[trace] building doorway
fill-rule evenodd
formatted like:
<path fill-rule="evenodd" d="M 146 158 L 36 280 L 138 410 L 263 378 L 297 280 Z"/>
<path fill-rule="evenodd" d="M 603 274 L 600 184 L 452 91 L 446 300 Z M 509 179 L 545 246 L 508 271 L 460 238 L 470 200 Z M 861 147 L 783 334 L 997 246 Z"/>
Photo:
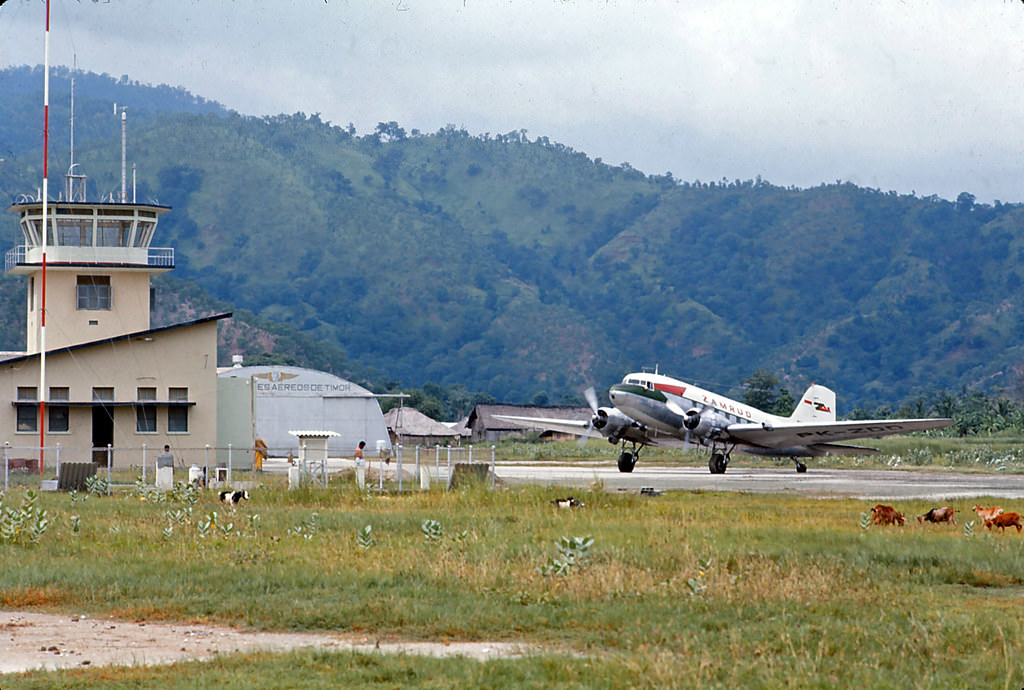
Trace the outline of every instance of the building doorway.
<path fill-rule="evenodd" d="M 95 405 L 92 409 L 92 462 L 98 465 L 106 466 L 108 461 L 107 456 L 107 446 L 113 444 L 113 433 L 114 429 L 112 408 L 104 405 Z"/>

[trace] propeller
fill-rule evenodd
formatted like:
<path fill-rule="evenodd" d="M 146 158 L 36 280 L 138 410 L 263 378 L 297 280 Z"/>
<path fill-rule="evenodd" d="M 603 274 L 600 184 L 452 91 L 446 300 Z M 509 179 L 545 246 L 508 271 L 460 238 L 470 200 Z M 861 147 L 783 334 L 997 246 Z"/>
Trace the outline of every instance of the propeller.
<path fill-rule="evenodd" d="M 592 385 L 584 391 L 584 397 L 594 415 L 590 418 L 586 431 L 586 435 L 580 436 L 577 442 L 578 446 L 582 447 L 587 443 L 594 428 L 594 420 L 598 414 L 599 406 L 595 390 Z"/>

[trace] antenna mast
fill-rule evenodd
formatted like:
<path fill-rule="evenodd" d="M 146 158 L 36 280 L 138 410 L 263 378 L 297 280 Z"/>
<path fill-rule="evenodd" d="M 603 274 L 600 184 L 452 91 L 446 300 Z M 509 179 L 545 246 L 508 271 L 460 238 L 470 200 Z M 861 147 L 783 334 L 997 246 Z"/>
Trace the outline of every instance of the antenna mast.
<path fill-rule="evenodd" d="M 121 187 L 119 203 L 127 203 L 127 176 L 126 153 L 126 123 L 127 117 L 126 112 L 127 108 L 123 106 L 120 108 L 121 114 Z M 114 107 L 115 117 L 119 108 L 115 102 Z"/>

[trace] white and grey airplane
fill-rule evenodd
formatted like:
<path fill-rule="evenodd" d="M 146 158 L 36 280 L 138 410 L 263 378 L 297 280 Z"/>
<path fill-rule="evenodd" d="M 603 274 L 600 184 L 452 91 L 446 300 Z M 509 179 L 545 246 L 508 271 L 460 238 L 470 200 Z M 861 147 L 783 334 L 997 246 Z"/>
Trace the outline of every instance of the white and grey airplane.
<path fill-rule="evenodd" d="M 583 436 L 604 438 L 613 444 L 622 443 L 617 465 L 621 472 L 632 472 L 642 447 L 649 445 L 696 445 L 710 448 L 709 470 L 714 474 L 724 474 L 734 450 L 754 455 L 789 457 L 794 459 L 797 472 L 806 472 L 807 466 L 797 458 L 839 454 L 859 454 L 878 453 L 877 449 L 836 443 L 861 438 L 873 438 L 951 426 L 954 420 L 947 418 L 836 421 L 834 391 L 813 383 L 800 398 L 794 412 L 788 418 L 771 414 L 680 380 L 656 373 L 626 374 L 621 383 L 611 386 L 608 394 L 614 407 L 599 407 L 592 387 L 585 392 L 593 414 L 590 420 L 549 419 L 533 417 L 498 416 L 534 428 L 555 430 Z"/>

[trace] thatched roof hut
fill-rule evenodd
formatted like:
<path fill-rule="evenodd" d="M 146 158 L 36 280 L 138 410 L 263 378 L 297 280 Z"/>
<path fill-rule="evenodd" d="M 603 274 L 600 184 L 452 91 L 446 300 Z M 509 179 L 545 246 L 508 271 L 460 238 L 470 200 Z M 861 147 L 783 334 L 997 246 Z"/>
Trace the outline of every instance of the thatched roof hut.
<path fill-rule="evenodd" d="M 450 427 L 440 422 L 434 420 L 414 408 L 405 406 L 393 408 L 383 415 L 392 443 L 406 445 L 457 445 L 461 437 L 458 429 Z"/>

